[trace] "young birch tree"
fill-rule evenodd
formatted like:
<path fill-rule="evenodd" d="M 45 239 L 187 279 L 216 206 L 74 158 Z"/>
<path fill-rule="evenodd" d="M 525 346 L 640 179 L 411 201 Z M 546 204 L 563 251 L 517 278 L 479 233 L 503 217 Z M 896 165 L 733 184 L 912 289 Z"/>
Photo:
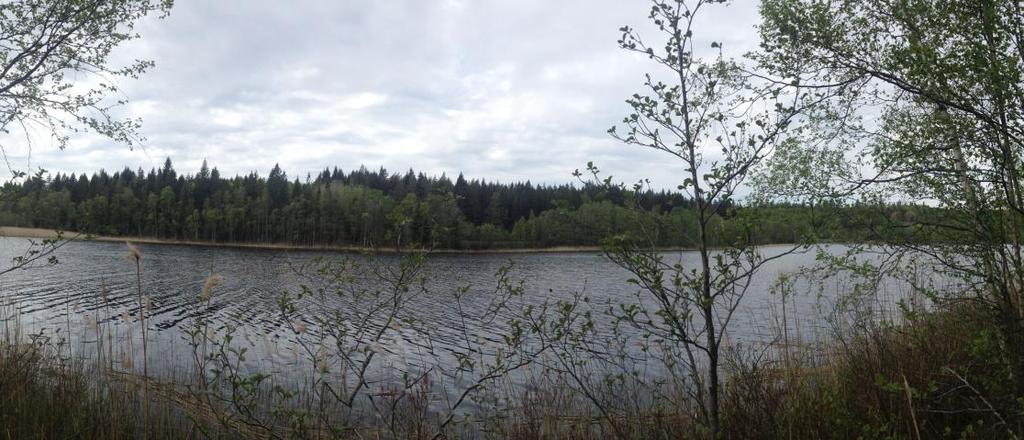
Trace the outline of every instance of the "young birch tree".
<path fill-rule="evenodd" d="M 769 83 L 760 84 L 741 64 L 726 57 L 719 42 L 697 40 L 694 35 L 699 16 L 708 8 L 720 7 L 724 0 L 653 0 L 649 16 L 662 42 L 652 45 L 632 27 L 623 27 L 619 45 L 625 50 L 646 55 L 662 72 L 646 75 L 645 90 L 626 100 L 633 111 L 624 119 L 621 128 L 613 127 L 608 133 L 625 143 L 661 152 L 679 163 L 682 173 L 678 188 L 693 201 L 694 218 L 692 243 L 698 257 L 696 262 L 672 262 L 654 246 L 653 231 L 645 236 L 620 236 L 610 241 L 605 251 L 607 257 L 634 275 L 630 281 L 641 287 L 636 304 L 621 306 L 618 318 L 637 327 L 646 337 L 656 340 L 672 361 L 666 365 L 690 378 L 686 388 L 713 439 L 721 432 L 719 402 L 723 384 L 720 369 L 727 330 L 737 308 L 751 286 L 752 277 L 766 263 L 800 249 L 799 245 L 774 250 L 769 254 L 759 251 L 756 222 L 744 221 L 745 212 L 734 207 L 753 170 L 760 166 L 795 127 L 801 110 L 821 98 L 816 94 L 805 94 L 798 86 L 785 89 Z M 729 223 L 742 225 L 741 233 L 726 233 L 721 223 L 725 216 L 733 217 Z M 635 185 L 632 195 L 641 196 L 644 182 Z M 588 171 L 598 178 L 598 169 L 589 164 Z M 712 54 L 705 59 L 698 56 L 701 51 Z"/>

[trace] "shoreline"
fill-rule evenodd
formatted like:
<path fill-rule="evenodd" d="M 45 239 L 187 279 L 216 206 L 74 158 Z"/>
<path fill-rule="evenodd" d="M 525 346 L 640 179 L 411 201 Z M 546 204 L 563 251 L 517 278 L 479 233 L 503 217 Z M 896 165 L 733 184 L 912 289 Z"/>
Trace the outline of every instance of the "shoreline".
<path fill-rule="evenodd" d="M 404 252 L 422 251 L 431 254 L 534 254 L 557 253 L 602 253 L 602 246 L 556 246 L 532 248 L 455 249 L 445 248 L 435 249 L 411 248 L 400 251 L 392 247 L 375 248 L 346 245 L 301 245 L 285 243 L 265 243 L 219 242 L 142 237 L 90 235 L 73 231 L 61 231 L 65 240 L 113 243 L 125 243 L 182 246 L 293 251 L 310 251 L 344 253 L 358 253 L 373 252 L 385 254 L 393 254 Z M 39 228 L 0 226 L 0 238 L 57 239 L 58 230 Z M 697 248 L 683 247 L 664 247 L 656 249 L 661 252 L 678 252 L 695 251 Z M 794 243 L 771 243 L 757 246 L 788 246 Z"/>
<path fill-rule="evenodd" d="M 375 248 L 341 245 L 300 245 L 284 243 L 265 243 L 219 242 L 167 239 L 144 237 L 123 237 L 82 234 L 74 231 L 61 231 L 64 239 L 76 241 L 87 241 L 117 243 L 131 242 L 137 244 L 149 244 L 183 246 L 195 246 L 292 251 L 313 251 L 347 253 L 376 252 L 390 254 L 399 252 L 393 248 Z M 601 252 L 601 246 L 553 246 L 555 247 L 532 248 L 457 249 L 408 249 L 408 251 L 424 251 L 434 254 L 503 254 L 560 253 L 594 253 Z M 0 237 L 9 237 L 43 239 L 53 239 L 58 237 L 58 231 L 52 229 L 0 226 Z M 690 249 L 678 248 L 665 248 L 664 251 L 684 251 Z"/>

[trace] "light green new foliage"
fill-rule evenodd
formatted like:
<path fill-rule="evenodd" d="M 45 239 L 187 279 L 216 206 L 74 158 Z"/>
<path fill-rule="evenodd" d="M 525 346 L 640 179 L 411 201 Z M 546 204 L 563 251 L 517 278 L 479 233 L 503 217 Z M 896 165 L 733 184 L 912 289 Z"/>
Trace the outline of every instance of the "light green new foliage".
<path fill-rule="evenodd" d="M 30 133 L 46 133 L 59 148 L 65 148 L 73 133 L 91 131 L 133 147 L 141 139 L 137 132 L 141 121 L 118 119 L 110 110 L 126 102 L 114 81 L 119 77 L 136 78 L 153 65 L 152 61 L 136 60 L 122 66 L 112 64 L 111 54 L 123 42 L 139 37 L 134 30 L 135 23 L 150 13 L 168 14 L 173 0 L 18 0 L 0 4 L 0 128 L 1 132 L 18 134 L 17 143 L 23 143 Z M 82 78 L 95 78 L 95 84 L 83 86 Z M 6 145 L 0 143 L 0 151 L 6 160 Z"/>
<path fill-rule="evenodd" d="M 731 233 L 736 238 L 723 242 L 722 219 L 736 217 L 734 202 L 741 194 L 754 170 L 772 157 L 776 147 L 799 122 L 799 114 L 822 98 L 818 94 L 761 80 L 738 61 L 726 57 L 719 42 L 696 39 L 693 29 L 704 9 L 716 7 L 723 1 L 655 1 L 648 16 L 658 31 L 659 41 L 646 39 L 631 27 L 623 27 L 619 45 L 625 50 L 646 55 L 661 71 L 646 76 L 643 91 L 626 100 L 633 111 L 608 133 L 627 144 L 652 149 L 672 157 L 681 171 L 678 189 L 693 201 L 693 238 L 699 261 L 688 265 L 670 262 L 655 248 L 654 231 L 616 238 L 609 243 L 605 255 L 631 273 L 641 292 L 635 304 L 622 305 L 616 319 L 635 326 L 651 341 L 658 341 L 667 367 L 696 405 L 707 436 L 714 438 L 721 432 L 719 403 L 723 380 L 720 375 L 722 348 L 732 316 L 750 286 L 750 277 L 768 261 L 800 249 L 797 245 L 766 258 L 755 248 L 756 224 L 735 218 L 744 234 Z M 612 186 L 611 178 L 601 179 L 597 168 L 590 164 L 587 171 L 606 186 Z M 647 184 L 641 181 L 633 188 L 638 194 Z M 697 54 L 708 51 L 715 54 L 703 59 Z M 712 250 L 713 244 L 725 244 L 724 250 Z"/>
<path fill-rule="evenodd" d="M 1021 181 L 1024 155 L 1024 13 L 1020 2 L 989 0 L 896 0 L 828 2 L 805 0 L 763 0 L 760 63 L 781 83 L 834 91 L 836 96 L 817 109 L 810 119 L 814 125 L 793 148 L 795 156 L 817 150 L 844 161 L 831 164 L 852 172 L 844 175 L 804 176 L 818 180 L 802 186 L 823 188 L 858 199 L 881 200 L 904 199 L 921 200 L 946 209 L 948 214 L 938 221 L 909 218 L 894 219 L 892 226 L 921 234 L 904 234 L 899 241 L 883 233 L 876 238 L 905 265 L 890 268 L 887 274 L 912 280 L 914 270 L 926 264 L 955 282 L 954 287 L 914 286 L 936 300 L 982 303 L 998 326 L 1016 395 L 1024 395 L 1024 191 Z M 799 196 L 799 188 L 793 186 L 789 196 Z M 914 237 L 944 237 L 940 240 L 921 240 Z"/>

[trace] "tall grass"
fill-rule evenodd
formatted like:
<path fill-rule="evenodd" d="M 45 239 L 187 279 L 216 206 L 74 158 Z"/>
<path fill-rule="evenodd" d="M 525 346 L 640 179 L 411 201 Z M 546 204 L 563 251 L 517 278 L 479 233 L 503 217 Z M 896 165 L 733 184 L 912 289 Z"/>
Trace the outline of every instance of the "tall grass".
<path fill-rule="evenodd" d="M 148 417 L 150 411 L 148 358 L 148 344 L 146 315 L 150 309 L 149 304 L 143 294 L 141 276 L 141 265 L 142 259 L 141 252 L 133 245 L 130 242 L 125 244 L 129 250 L 129 256 L 134 264 L 136 280 L 136 290 L 138 302 L 138 311 L 140 324 L 142 348 L 143 348 L 143 373 L 142 378 L 143 388 L 142 399 L 143 407 L 142 414 L 144 427 L 149 425 Z M 147 432 L 143 429 L 142 439 L 147 438 Z"/>
<path fill-rule="evenodd" d="M 9 439 L 130 439 L 144 437 L 159 439 L 183 438 L 182 411 L 168 400 L 160 400 L 143 415 L 139 410 L 142 403 L 139 391 L 139 377 L 126 373 L 113 371 L 97 363 L 88 363 L 80 357 L 72 359 L 65 347 L 66 343 L 53 341 L 39 335 L 16 339 L 17 326 L 9 326 L 10 331 L 0 344 L 0 438 Z"/>
<path fill-rule="evenodd" d="M 799 371 L 783 371 L 784 375 L 753 366 L 740 370 L 727 393 L 735 438 L 1016 438 L 1021 428 L 1007 423 L 1020 417 L 1019 399 L 1003 388 L 1010 374 L 1002 357 L 987 310 L 967 305 L 914 315 L 899 325 L 887 325 L 859 329 L 849 328 L 830 343 L 830 354 L 805 363 Z"/>

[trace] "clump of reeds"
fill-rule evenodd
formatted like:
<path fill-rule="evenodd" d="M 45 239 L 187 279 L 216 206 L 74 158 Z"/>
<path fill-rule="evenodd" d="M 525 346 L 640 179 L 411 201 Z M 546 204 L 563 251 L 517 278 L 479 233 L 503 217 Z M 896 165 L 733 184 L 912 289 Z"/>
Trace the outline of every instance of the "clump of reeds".
<path fill-rule="evenodd" d="M 19 342 L 7 341 L 0 344 L 0 432 L 5 439 L 50 439 L 67 438 L 90 439 L 133 439 L 144 435 L 150 438 L 171 439 L 186 437 L 190 429 L 181 419 L 181 413 L 170 400 L 158 399 L 153 413 L 144 419 L 137 409 L 139 397 L 131 385 L 135 379 L 131 376 L 116 374 L 102 368 L 95 368 L 84 362 L 71 362 L 62 355 L 63 348 L 42 338 Z"/>
<path fill-rule="evenodd" d="M 143 295 L 141 275 L 141 263 L 142 255 L 138 248 L 129 242 L 125 242 L 129 252 L 129 260 L 134 263 L 136 278 L 136 284 L 142 347 L 143 351 L 143 373 L 142 377 L 143 397 L 143 408 L 142 413 L 144 426 L 148 426 L 149 408 L 150 403 L 149 396 L 148 346 L 146 315 L 150 308 L 150 300 Z M 146 430 L 143 430 L 143 438 L 146 438 Z"/>

